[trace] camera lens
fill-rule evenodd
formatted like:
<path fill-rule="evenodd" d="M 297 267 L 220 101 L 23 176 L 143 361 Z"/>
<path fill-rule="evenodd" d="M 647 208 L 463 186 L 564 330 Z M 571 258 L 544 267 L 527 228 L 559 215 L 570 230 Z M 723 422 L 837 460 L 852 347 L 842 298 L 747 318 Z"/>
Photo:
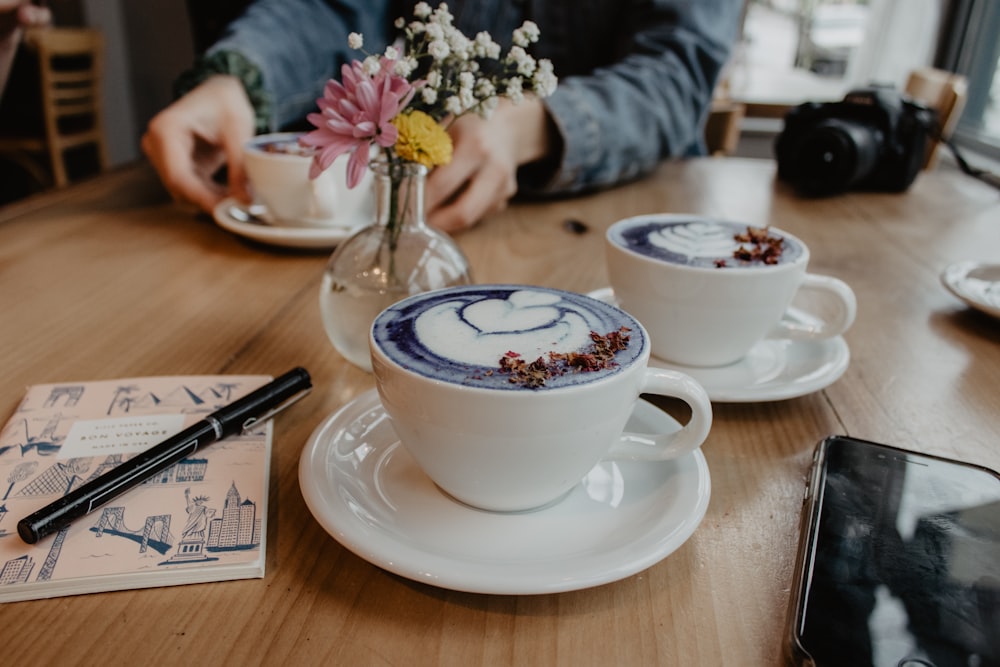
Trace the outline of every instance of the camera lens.
<path fill-rule="evenodd" d="M 815 125 L 813 129 L 803 136 L 793 159 L 793 171 L 796 187 L 804 194 L 816 196 L 830 195 L 846 191 L 853 184 L 866 177 L 876 164 L 881 143 L 878 131 L 870 127 L 839 119 L 825 119 Z"/>

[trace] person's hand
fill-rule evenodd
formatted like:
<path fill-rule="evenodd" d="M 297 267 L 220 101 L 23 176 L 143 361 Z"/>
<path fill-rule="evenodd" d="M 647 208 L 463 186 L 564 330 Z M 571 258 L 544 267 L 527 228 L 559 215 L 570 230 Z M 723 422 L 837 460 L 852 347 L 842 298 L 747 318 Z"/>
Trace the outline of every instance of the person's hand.
<path fill-rule="evenodd" d="M 209 213 L 228 193 L 244 201 L 250 201 L 243 162 L 242 145 L 254 135 L 254 111 L 241 83 L 235 76 L 218 75 L 211 77 L 156 115 L 150 122 L 142 139 L 142 149 L 156 170 L 169 193 L 178 201 L 192 204 Z M 223 164 L 228 165 L 228 188 L 213 180 L 213 176 Z"/>
<path fill-rule="evenodd" d="M 0 0 L 0 40 L 9 39 L 20 28 L 48 26 L 51 22 L 51 13 L 50 8 L 31 4 L 29 0 Z"/>
<path fill-rule="evenodd" d="M 550 140 L 546 110 L 537 98 L 528 98 L 516 105 L 504 98 L 488 120 L 471 113 L 460 117 L 448 128 L 454 144 L 453 158 L 450 163 L 434 169 L 427 179 L 426 200 L 429 224 L 446 232 L 456 232 L 470 227 L 487 215 L 502 210 L 517 190 L 517 170 L 520 165 L 542 158 L 549 152 Z"/>
<path fill-rule="evenodd" d="M 0 0 L 0 96 L 3 92 L 23 33 L 23 28 L 48 26 L 51 22 L 51 11 L 46 7 L 29 4 L 29 0 Z"/>

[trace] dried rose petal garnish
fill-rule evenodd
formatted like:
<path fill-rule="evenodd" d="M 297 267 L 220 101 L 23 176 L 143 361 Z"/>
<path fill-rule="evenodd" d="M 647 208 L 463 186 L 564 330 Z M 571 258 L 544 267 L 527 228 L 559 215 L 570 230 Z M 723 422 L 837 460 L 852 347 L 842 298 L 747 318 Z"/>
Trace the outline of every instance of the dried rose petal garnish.
<path fill-rule="evenodd" d="M 784 238 L 770 235 L 767 227 L 756 227 L 748 226 L 746 232 L 735 234 L 734 239 L 742 245 L 733 252 L 734 259 L 744 262 L 756 262 L 771 265 L 778 263 L 782 254 Z M 727 266 L 726 260 L 717 260 L 715 264 L 719 269 Z"/>
<path fill-rule="evenodd" d="M 547 379 L 571 372 L 588 372 L 611 368 L 617 366 L 614 357 L 616 352 L 626 349 L 630 341 L 629 328 L 623 326 L 617 331 L 613 331 L 603 336 L 592 331 L 590 335 L 593 344 L 584 352 L 549 353 L 529 362 L 522 359 L 520 354 L 509 350 L 499 361 L 499 372 L 510 375 L 509 382 L 535 389 L 544 386 Z"/>

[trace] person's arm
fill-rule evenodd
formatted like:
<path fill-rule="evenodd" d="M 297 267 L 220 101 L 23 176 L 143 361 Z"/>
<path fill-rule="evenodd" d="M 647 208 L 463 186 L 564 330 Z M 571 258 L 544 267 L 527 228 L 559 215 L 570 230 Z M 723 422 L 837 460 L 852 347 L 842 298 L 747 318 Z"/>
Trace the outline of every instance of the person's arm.
<path fill-rule="evenodd" d="M 260 72 L 264 95 L 269 105 L 268 129 L 277 130 L 315 110 L 317 98 L 321 97 L 324 85 L 331 78 L 340 78 L 340 65 L 353 59 L 362 59 L 365 55 L 348 47 L 348 36 L 352 31 L 365 35 L 365 50 L 374 53 L 381 52 L 389 42 L 394 16 L 390 16 L 391 0 L 257 0 L 238 18 L 228 25 L 221 38 L 205 53 L 208 57 L 221 52 L 237 52 Z"/>
<path fill-rule="evenodd" d="M 341 61 L 357 56 L 347 47 L 347 33 L 369 26 L 386 24 L 384 11 L 387 0 L 258 0 L 227 28 L 223 37 L 178 80 L 178 99 L 151 119 L 141 145 L 170 194 L 179 201 L 190 203 L 209 213 L 228 193 L 249 201 L 249 196 L 242 160 L 242 144 L 256 133 L 276 129 L 314 109 L 323 87 Z M 228 183 L 224 187 L 213 180 L 214 173 L 223 165 L 228 165 Z M 375 34 L 388 34 L 383 27 Z"/>
<path fill-rule="evenodd" d="M 739 28 L 743 0 L 654 0 L 643 11 L 634 11 L 629 19 L 635 34 L 626 54 L 615 63 L 583 76 L 562 77 L 554 94 L 543 101 L 562 138 L 562 152 L 558 159 L 558 168 L 545 179 L 520 177 L 520 190 L 541 193 L 568 193 L 609 186 L 649 173 L 664 158 L 703 153 L 702 132 L 716 81 L 728 58 Z M 594 48 L 601 48 L 601 35 L 593 35 Z"/>

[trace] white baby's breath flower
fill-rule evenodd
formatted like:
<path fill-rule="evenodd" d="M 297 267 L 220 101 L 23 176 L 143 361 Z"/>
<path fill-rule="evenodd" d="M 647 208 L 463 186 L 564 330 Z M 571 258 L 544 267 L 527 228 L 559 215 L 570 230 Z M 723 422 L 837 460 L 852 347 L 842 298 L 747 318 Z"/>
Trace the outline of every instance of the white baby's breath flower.
<path fill-rule="evenodd" d="M 519 29 L 515 30 L 515 34 L 519 32 L 530 44 L 538 41 L 540 37 L 540 31 L 536 23 L 527 19 Z"/>
<path fill-rule="evenodd" d="M 427 19 L 431 15 L 432 11 L 431 6 L 426 2 L 418 2 L 415 6 L 413 12 L 414 16 L 421 19 Z"/>
<path fill-rule="evenodd" d="M 432 41 L 445 40 L 445 32 L 441 25 L 433 23 L 424 25 L 424 29 L 428 39 Z"/>
<path fill-rule="evenodd" d="M 453 19 L 453 17 L 449 10 L 447 5 L 445 2 L 441 2 L 436 10 L 434 10 L 430 20 L 444 26 L 451 26 Z"/>
<path fill-rule="evenodd" d="M 486 99 L 492 97 L 496 94 L 496 88 L 494 84 L 490 79 L 485 78 L 481 78 L 476 82 L 475 89 L 476 96 L 482 99 Z"/>
<path fill-rule="evenodd" d="M 523 76 L 531 76 L 535 70 L 536 64 L 534 58 L 527 53 L 522 47 L 514 46 L 509 51 L 508 57 L 511 62 L 516 63 L 516 68 L 518 73 Z"/>
<path fill-rule="evenodd" d="M 369 76 L 374 76 L 381 70 L 381 64 L 379 56 L 371 55 L 364 59 L 362 66 L 364 72 Z"/>
<path fill-rule="evenodd" d="M 414 69 L 415 64 L 411 58 L 404 58 L 395 61 L 393 65 L 393 73 L 404 78 L 408 78 Z"/>
<path fill-rule="evenodd" d="M 408 31 L 414 35 L 423 34 L 426 30 L 426 24 L 420 21 L 412 21 L 407 27 Z"/>
<path fill-rule="evenodd" d="M 474 43 L 474 51 L 477 57 L 483 57 L 495 59 L 499 57 L 501 49 L 500 45 L 494 41 L 489 33 L 485 31 L 481 31 L 476 36 Z"/>
<path fill-rule="evenodd" d="M 474 108 L 478 102 L 471 88 L 461 88 L 458 95 L 461 103 L 462 112 L 464 112 Z"/>
<path fill-rule="evenodd" d="M 547 59 L 540 59 L 538 62 L 538 67 L 533 77 L 533 91 L 540 97 L 548 97 L 554 92 L 557 86 L 557 80 L 552 63 Z"/>
<path fill-rule="evenodd" d="M 428 52 L 435 60 L 440 61 L 448 57 L 450 53 L 450 48 L 445 40 L 436 40 L 431 42 L 428 48 Z"/>
<path fill-rule="evenodd" d="M 432 105 L 436 103 L 438 98 L 438 91 L 434 88 L 426 86 L 421 89 L 421 96 L 424 103 L 428 105 Z"/>
<path fill-rule="evenodd" d="M 523 80 L 519 77 L 515 76 L 507 80 L 507 84 L 504 93 L 514 104 L 518 104 L 524 100 L 523 89 Z"/>
<path fill-rule="evenodd" d="M 449 29 L 447 32 L 447 40 L 452 52 L 462 60 L 467 60 L 473 55 L 472 42 L 457 29 Z"/>
<path fill-rule="evenodd" d="M 363 46 L 363 37 L 360 33 L 353 32 L 348 35 L 348 46 L 352 49 L 361 49 Z"/>
<path fill-rule="evenodd" d="M 457 96 L 451 96 L 445 100 L 444 108 L 447 113 L 454 115 L 460 115 L 463 111 L 461 101 Z"/>
<path fill-rule="evenodd" d="M 442 83 L 442 76 L 440 70 L 436 69 L 431 69 L 426 75 L 425 79 L 427 86 L 436 89 L 440 87 Z"/>
<path fill-rule="evenodd" d="M 467 71 L 459 72 L 458 80 L 461 89 L 472 89 L 475 85 L 475 75 L 471 72 Z"/>
<path fill-rule="evenodd" d="M 406 24 L 404 19 L 402 17 L 398 17 L 394 22 L 394 27 L 397 29 L 403 29 Z"/>
<path fill-rule="evenodd" d="M 386 47 L 384 54 L 387 59 L 391 60 L 398 60 L 400 55 L 399 50 L 394 46 L 391 45 Z"/>

